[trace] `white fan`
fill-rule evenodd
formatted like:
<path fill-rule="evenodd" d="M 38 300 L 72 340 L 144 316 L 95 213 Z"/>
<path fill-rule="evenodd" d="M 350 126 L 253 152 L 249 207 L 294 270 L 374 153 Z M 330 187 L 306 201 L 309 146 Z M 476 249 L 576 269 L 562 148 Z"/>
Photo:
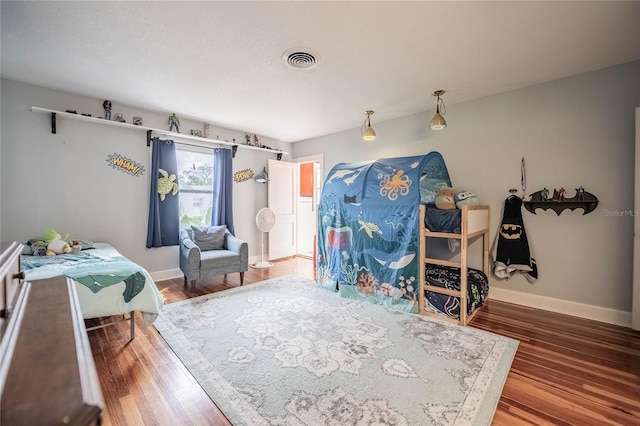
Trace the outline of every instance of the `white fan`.
<path fill-rule="evenodd" d="M 262 251 L 261 258 L 261 262 L 256 263 L 252 265 L 251 264 L 252 268 L 268 268 L 273 266 L 273 263 L 264 261 L 264 238 L 266 233 L 272 230 L 275 224 L 275 215 L 274 211 L 268 208 L 263 208 L 258 211 L 256 218 L 256 224 L 258 228 L 262 231 L 262 236 L 261 247 Z"/>

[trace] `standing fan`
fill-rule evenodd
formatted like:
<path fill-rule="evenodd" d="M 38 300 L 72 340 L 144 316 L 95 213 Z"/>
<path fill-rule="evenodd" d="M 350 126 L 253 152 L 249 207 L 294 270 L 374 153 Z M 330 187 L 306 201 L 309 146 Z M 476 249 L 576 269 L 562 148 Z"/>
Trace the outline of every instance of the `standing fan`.
<path fill-rule="evenodd" d="M 258 211 L 256 218 L 256 224 L 258 228 L 262 231 L 262 236 L 261 247 L 262 251 L 261 258 L 261 262 L 253 264 L 251 268 L 268 268 L 274 265 L 270 262 L 264 262 L 264 238 L 266 233 L 272 230 L 275 224 L 275 215 L 274 211 L 268 208 L 263 208 Z"/>

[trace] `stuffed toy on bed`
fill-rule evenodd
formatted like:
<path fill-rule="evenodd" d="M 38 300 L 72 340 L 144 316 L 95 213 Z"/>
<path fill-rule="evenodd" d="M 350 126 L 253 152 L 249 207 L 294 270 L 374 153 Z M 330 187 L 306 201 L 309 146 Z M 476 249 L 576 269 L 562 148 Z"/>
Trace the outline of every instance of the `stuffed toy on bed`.
<path fill-rule="evenodd" d="M 443 187 L 438 190 L 435 202 L 437 208 L 440 209 L 451 210 L 456 208 L 455 204 L 454 199 L 456 192 L 453 188 L 449 187 Z"/>
<path fill-rule="evenodd" d="M 464 205 L 474 205 L 479 204 L 479 200 L 476 195 L 469 191 L 460 191 L 455 194 L 454 200 L 456 207 L 460 209 Z"/>
<path fill-rule="evenodd" d="M 47 246 L 46 255 L 50 256 L 54 256 L 60 254 L 67 253 L 71 253 L 71 246 L 65 241 L 59 238 L 58 238 L 51 241 Z"/>
<path fill-rule="evenodd" d="M 65 234 L 64 238 L 53 229 L 49 229 L 43 233 L 43 240 L 47 245 L 46 255 L 51 256 L 71 252 L 71 248 L 69 244 L 65 241 L 69 236 Z"/>

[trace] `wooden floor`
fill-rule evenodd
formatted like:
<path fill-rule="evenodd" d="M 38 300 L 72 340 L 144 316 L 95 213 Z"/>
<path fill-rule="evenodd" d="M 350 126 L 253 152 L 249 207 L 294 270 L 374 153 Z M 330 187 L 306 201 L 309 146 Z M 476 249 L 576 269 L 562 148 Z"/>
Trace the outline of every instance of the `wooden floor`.
<path fill-rule="evenodd" d="M 517 339 L 520 343 L 493 420 L 493 425 L 640 425 L 640 333 L 625 328 L 500 302 L 490 301 L 472 321 L 471 326 Z M 89 337 L 106 405 L 103 421 L 104 425 L 229 425 L 227 421 L 153 327 L 145 327 L 138 313 L 136 340 L 128 343 L 129 329 L 126 323 L 89 332 Z M 199 281 L 196 294 L 184 290 L 181 278 L 157 283 L 167 303 L 239 286 L 239 274 L 230 274 L 225 281 L 223 277 Z M 245 285 L 283 275 L 297 275 L 313 279 L 313 265 L 310 259 L 294 258 L 275 262 L 272 268 L 265 270 L 250 269 L 245 275 Z"/>

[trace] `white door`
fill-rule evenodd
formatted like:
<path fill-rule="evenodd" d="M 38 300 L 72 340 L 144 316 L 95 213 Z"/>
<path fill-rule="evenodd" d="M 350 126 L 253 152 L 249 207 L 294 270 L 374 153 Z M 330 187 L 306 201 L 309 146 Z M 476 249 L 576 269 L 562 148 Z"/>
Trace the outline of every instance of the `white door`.
<path fill-rule="evenodd" d="M 298 181 L 299 193 L 297 204 L 297 247 L 296 254 L 311 257 L 315 251 L 315 238 L 317 230 L 317 207 L 319 202 L 322 186 L 322 175 L 323 153 L 310 156 L 302 157 L 293 160 L 299 164 L 298 175 Z M 312 171 L 311 176 L 308 175 L 310 167 Z M 311 188 L 309 188 L 309 178 L 311 178 Z"/>
<path fill-rule="evenodd" d="M 632 315 L 632 328 L 635 330 L 640 330 L 640 217 L 637 215 L 634 216 L 634 261 L 633 284 Z M 640 107 L 636 109 L 636 123 L 635 154 L 635 213 L 640 212 Z"/>
<path fill-rule="evenodd" d="M 282 161 L 272 160 L 268 160 L 268 173 L 269 177 L 268 190 L 268 206 L 275 212 L 275 227 L 269 232 L 268 243 L 268 251 L 270 260 L 293 256 L 296 254 L 296 202 L 297 176 L 298 164 Z"/>

